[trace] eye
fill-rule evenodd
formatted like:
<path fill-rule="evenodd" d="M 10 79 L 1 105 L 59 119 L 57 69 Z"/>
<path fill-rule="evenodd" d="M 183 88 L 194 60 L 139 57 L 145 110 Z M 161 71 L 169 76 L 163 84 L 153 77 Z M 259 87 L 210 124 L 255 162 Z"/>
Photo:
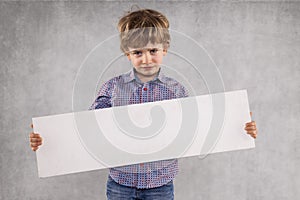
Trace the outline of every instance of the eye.
<path fill-rule="evenodd" d="M 142 51 L 134 51 L 131 53 L 135 56 L 141 56 L 142 55 Z"/>
<path fill-rule="evenodd" d="M 151 53 L 149 54 L 155 55 L 158 51 L 158 49 L 156 48 L 152 49 L 151 48 L 149 52 Z"/>

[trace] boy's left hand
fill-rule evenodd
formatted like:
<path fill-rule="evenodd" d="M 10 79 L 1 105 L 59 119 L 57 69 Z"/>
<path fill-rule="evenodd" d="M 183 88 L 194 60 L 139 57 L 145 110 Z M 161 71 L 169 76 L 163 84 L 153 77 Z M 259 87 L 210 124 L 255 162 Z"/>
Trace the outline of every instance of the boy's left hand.
<path fill-rule="evenodd" d="M 244 129 L 248 132 L 246 133 L 250 135 L 255 139 L 257 137 L 257 133 L 256 122 L 254 121 L 250 121 L 252 122 L 249 122 L 245 124 L 245 128 Z M 252 116 L 252 112 L 250 112 L 251 117 Z"/>

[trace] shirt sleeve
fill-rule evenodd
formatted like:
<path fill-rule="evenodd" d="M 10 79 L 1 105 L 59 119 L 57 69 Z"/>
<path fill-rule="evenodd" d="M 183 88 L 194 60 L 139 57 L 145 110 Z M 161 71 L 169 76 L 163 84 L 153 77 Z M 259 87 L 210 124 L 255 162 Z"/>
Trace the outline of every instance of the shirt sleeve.
<path fill-rule="evenodd" d="M 189 95 L 189 93 L 187 89 L 180 83 L 176 81 L 175 88 L 176 94 L 176 98 L 181 98 L 190 96 Z"/>
<path fill-rule="evenodd" d="M 188 97 L 189 95 L 189 93 L 187 89 L 183 86 L 182 87 L 182 97 Z"/>
<path fill-rule="evenodd" d="M 112 107 L 112 103 L 111 103 L 113 87 L 114 85 L 112 80 L 110 80 L 108 81 L 102 85 L 97 95 L 97 97 L 93 103 L 90 107 L 89 110 L 99 109 Z"/>

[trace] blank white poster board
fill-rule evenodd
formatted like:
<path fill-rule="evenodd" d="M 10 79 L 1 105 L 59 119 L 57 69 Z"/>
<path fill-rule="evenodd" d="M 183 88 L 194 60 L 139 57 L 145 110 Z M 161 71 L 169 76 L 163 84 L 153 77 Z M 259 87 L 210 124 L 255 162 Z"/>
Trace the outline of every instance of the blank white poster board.
<path fill-rule="evenodd" d="M 43 139 L 43 144 L 36 153 L 39 177 L 47 177 L 127 165 L 176 158 L 195 156 L 203 156 L 212 153 L 254 148 L 255 144 L 253 139 L 244 130 L 245 123 L 251 121 L 247 94 L 246 90 L 228 92 L 155 102 L 79 112 L 33 118 L 34 132 L 39 133 Z"/>

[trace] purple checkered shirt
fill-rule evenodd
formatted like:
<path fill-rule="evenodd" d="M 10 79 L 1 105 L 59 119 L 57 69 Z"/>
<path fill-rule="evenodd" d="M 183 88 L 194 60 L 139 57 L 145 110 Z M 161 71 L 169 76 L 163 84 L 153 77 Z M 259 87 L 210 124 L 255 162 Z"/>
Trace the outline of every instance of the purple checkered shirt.
<path fill-rule="evenodd" d="M 97 109 L 106 108 L 114 106 L 120 106 L 165 100 L 186 97 L 188 96 L 188 92 L 180 83 L 173 79 L 165 76 L 160 70 L 157 77 L 150 81 L 143 84 L 135 74 L 135 70 L 133 69 L 128 72 L 119 76 L 113 78 L 103 84 L 99 91 L 96 99 L 90 108 L 91 109 Z M 175 178 L 178 172 L 178 159 L 171 159 L 169 160 L 165 160 L 129 165 L 120 167 L 110 168 L 110 175 L 114 181 L 122 185 L 139 188 L 152 188 L 164 185 Z"/>

